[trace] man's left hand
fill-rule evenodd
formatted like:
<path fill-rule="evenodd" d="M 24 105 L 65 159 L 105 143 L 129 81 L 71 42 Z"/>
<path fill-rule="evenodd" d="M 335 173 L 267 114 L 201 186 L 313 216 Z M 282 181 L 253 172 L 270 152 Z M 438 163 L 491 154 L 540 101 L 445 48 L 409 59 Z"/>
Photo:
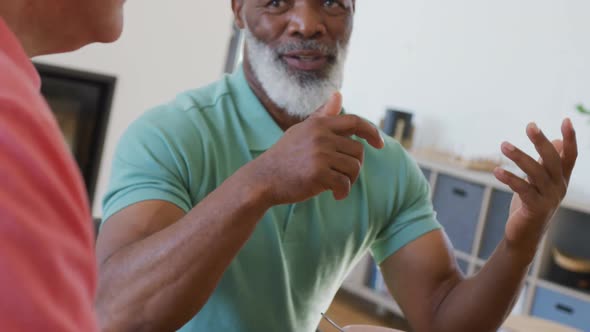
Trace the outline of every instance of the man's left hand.
<path fill-rule="evenodd" d="M 527 135 L 540 155 L 540 159 L 537 161 L 508 142 L 502 143 L 502 152 L 510 159 L 528 176 L 523 179 L 508 171 L 498 167 L 494 172 L 497 179 L 510 187 L 515 193 L 512 202 L 510 212 L 505 231 L 506 242 L 512 247 L 517 248 L 532 256 L 536 250 L 554 214 L 560 205 L 567 191 L 570 178 L 578 155 L 576 136 L 571 120 L 567 119 L 562 122 L 561 131 L 564 139 L 550 142 L 540 129 L 533 123 L 529 124 L 526 131 Z"/>

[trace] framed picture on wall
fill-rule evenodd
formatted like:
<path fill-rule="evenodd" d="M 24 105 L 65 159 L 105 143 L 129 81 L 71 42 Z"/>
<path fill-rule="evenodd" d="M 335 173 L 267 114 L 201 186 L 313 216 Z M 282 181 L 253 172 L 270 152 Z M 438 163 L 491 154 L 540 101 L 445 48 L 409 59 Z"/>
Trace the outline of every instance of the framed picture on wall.
<path fill-rule="evenodd" d="M 41 77 L 42 85 L 41 92 L 52 110 L 63 134 L 65 142 L 69 147 L 82 173 L 90 202 L 92 203 L 102 155 L 102 150 L 116 84 L 116 77 L 76 70 L 46 64 L 34 63 Z"/>

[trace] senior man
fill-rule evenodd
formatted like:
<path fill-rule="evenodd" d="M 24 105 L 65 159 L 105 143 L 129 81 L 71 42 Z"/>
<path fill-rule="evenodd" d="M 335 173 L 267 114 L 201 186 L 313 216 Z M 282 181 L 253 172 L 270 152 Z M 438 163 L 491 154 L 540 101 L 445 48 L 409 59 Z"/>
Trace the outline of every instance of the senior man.
<path fill-rule="evenodd" d="M 65 142 L 54 117 L 40 93 L 40 78 L 29 58 L 40 55 L 73 51 L 89 43 L 115 41 L 122 33 L 124 0 L 1 0 L 0 6 L 0 330 L 5 331 L 92 332 L 98 330 L 94 306 L 96 287 L 96 262 L 94 252 L 94 237 L 88 200 L 80 172 Z"/>
<path fill-rule="evenodd" d="M 516 192 L 503 241 L 480 273 L 470 278 L 463 277 L 456 265 L 451 247 L 437 222 L 428 194 L 428 184 L 415 163 L 395 140 L 382 138 L 374 127 L 355 115 L 340 114 L 342 73 L 353 25 L 355 2 L 351 0 L 232 0 L 236 23 L 246 34 L 244 64 L 235 73 L 208 86 L 179 95 L 175 100 L 148 112 L 128 128 L 116 152 L 110 188 L 104 200 L 104 223 L 97 244 L 99 267 L 98 311 L 104 330 L 195 331 L 313 331 L 348 272 L 368 250 L 380 265 L 387 283 L 415 331 L 495 331 L 509 313 L 548 222 L 564 196 L 576 156 L 575 134 L 568 120 L 562 126 L 564 141 L 551 144 L 533 123 L 526 130 L 542 157 L 541 164 L 506 142 L 501 150 L 528 174 L 528 181 L 499 168 L 495 176 Z"/>

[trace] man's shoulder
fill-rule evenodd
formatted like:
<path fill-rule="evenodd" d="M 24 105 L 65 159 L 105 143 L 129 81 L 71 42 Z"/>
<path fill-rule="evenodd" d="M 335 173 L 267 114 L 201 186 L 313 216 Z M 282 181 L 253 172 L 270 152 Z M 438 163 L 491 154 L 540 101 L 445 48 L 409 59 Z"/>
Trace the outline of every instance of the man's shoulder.
<path fill-rule="evenodd" d="M 397 164 L 406 162 L 407 160 L 412 158 L 399 142 L 381 131 L 379 131 L 384 141 L 384 147 L 381 149 L 377 149 L 370 146 L 367 142 L 363 140 L 363 144 L 365 145 L 365 161 L 368 163 L 383 167 L 395 167 Z"/>
<path fill-rule="evenodd" d="M 21 71 L 11 62 L 0 51 L 0 106 L 4 109 L 17 109 L 23 111 L 29 108 L 27 105 L 29 103 L 33 93 L 33 85 L 25 79 Z"/>
<path fill-rule="evenodd" d="M 185 91 L 177 95 L 173 101 L 158 106 L 151 110 L 158 112 L 172 111 L 190 113 L 198 113 L 207 111 L 216 108 L 227 99 L 231 99 L 231 91 L 228 82 L 228 77 L 225 76 L 220 79 L 205 86 L 198 88 Z"/>
<path fill-rule="evenodd" d="M 40 97 L 33 96 L 30 98 L 25 97 L 27 94 L 19 93 L 11 93 L 11 89 L 4 89 L 4 85 L 0 84 L 0 127 L 6 126 L 2 132 L 5 139 L 10 134 L 25 138 L 27 142 L 31 140 L 38 139 L 44 141 L 45 135 L 52 133 L 52 128 L 53 123 L 48 122 L 53 119 L 50 111 Z M 26 141 L 20 141 L 22 145 Z M 35 132 L 35 136 L 30 134 Z"/>
<path fill-rule="evenodd" d="M 391 137 L 381 132 L 383 138 L 385 143 L 383 149 L 375 149 L 365 142 L 365 158 L 363 166 L 363 170 L 368 176 L 367 178 L 374 182 L 376 186 L 381 187 L 383 183 L 388 183 L 395 184 L 401 188 L 411 189 L 416 184 L 417 178 L 422 175 L 415 160 L 407 150 L 397 141 Z"/>
<path fill-rule="evenodd" d="M 232 101 L 229 85 L 227 81 L 227 75 L 218 80 L 203 87 L 185 91 L 179 94 L 172 100 L 168 102 L 152 108 L 143 113 L 131 126 L 131 128 L 143 128 L 147 127 L 164 131 L 169 131 L 173 132 L 177 135 L 182 135 L 183 132 L 190 131 L 215 123 L 214 119 L 220 117 L 220 113 L 227 107 L 227 103 Z"/>
<path fill-rule="evenodd" d="M 128 127 L 120 143 L 121 145 L 133 144 L 133 142 L 158 140 L 163 142 L 167 145 L 179 147 L 193 147 L 210 135 L 215 126 L 222 126 L 223 119 L 222 114 L 231 100 L 230 90 L 225 77 L 219 80 L 201 88 L 189 90 L 179 94 L 171 101 L 147 110 Z"/>

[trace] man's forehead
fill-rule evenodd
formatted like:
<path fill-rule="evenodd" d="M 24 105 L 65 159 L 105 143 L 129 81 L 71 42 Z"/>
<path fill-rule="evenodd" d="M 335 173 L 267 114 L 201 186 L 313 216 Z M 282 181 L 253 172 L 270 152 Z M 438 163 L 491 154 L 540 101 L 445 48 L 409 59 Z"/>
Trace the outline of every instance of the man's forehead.
<path fill-rule="evenodd" d="M 243 1 L 245 3 L 266 3 L 270 1 L 268 0 L 240 0 Z M 346 6 L 354 5 L 356 2 L 356 0 L 338 0 L 340 1 Z M 292 1 L 296 2 L 299 1 L 306 1 L 319 2 L 326 1 L 324 0 L 289 0 Z"/>

